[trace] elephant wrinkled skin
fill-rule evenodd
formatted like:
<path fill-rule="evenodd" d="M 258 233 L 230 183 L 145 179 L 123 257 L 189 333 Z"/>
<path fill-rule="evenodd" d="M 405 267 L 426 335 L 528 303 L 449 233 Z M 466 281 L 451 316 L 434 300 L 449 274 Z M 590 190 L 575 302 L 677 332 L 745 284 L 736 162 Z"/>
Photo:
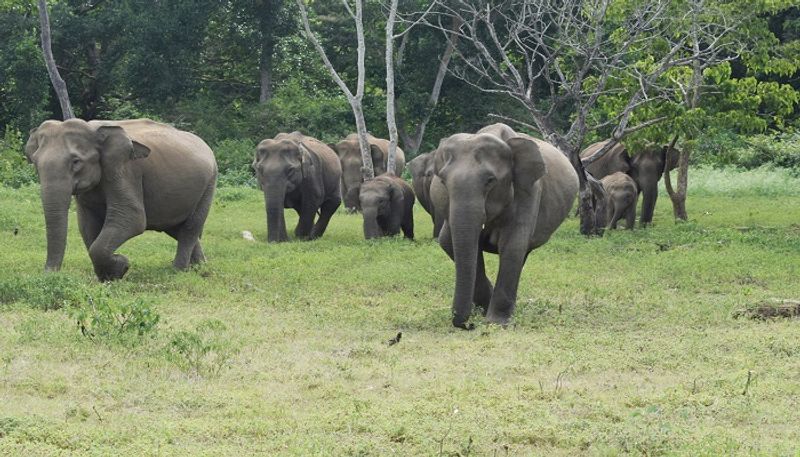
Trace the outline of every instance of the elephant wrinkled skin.
<path fill-rule="evenodd" d="M 355 133 L 349 135 L 343 140 L 336 144 L 328 144 L 337 154 L 341 162 L 342 173 L 341 188 L 341 193 L 346 209 L 350 211 L 360 210 L 357 194 L 357 188 L 362 182 L 362 171 L 363 163 L 358 141 L 358 137 Z M 368 135 L 368 138 L 375 176 L 383 175 L 387 169 L 389 141 Z M 397 147 L 395 158 L 396 175 L 401 176 L 405 166 L 405 155 L 401 148 Z"/>
<path fill-rule="evenodd" d="M 277 242 L 288 241 L 284 216 L 284 208 L 292 208 L 299 214 L 299 220 L 294 233 L 299 239 L 314 239 L 323 235 L 332 216 L 341 203 L 339 183 L 341 176 L 341 168 L 338 157 L 327 145 L 313 138 L 297 132 L 287 134 L 281 132 L 272 139 L 264 139 L 257 147 L 253 164 L 259 184 L 264 194 L 266 209 L 269 242 Z M 319 219 L 313 222 L 319 211 Z"/>
<path fill-rule="evenodd" d="M 405 237 L 413 240 L 414 236 L 413 227 L 413 216 L 414 194 L 411 188 L 404 180 L 393 175 L 386 173 L 362 184 L 356 188 L 364 222 L 363 227 L 365 239 L 371 239 L 386 236 L 394 236 L 402 230 Z"/>
<path fill-rule="evenodd" d="M 32 131 L 25 148 L 25 155 L 36 167 L 41 183 L 41 196 L 47 230 L 47 270 L 60 270 L 66 246 L 69 204 L 73 194 L 76 198 L 79 229 L 92 261 L 96 275 L 102 281 L 122 278 L 130 266 L 126 257 L 114 253 L 125 241 L 148 230 L 164 231 L 179 242 L 173 264 L 178 270 L 203 261 L 204 255 L 199 241 L 215 190 L 217 167 L 213 152 L 201 139 L 194 135 L 147 119 L 119 121 L 90 121 L 72 119 L 63 122 L 48 120 Z"/>
<path fill-rule="evenodd" d="M 455 134 L 441 141 L 435 155 L 435 176 L 431 185 L 433 199 L 444 202 L 446 216 L 439 237 L 439 244 L 455 263 L 456 279 L 453 303 L 453 326 L 470 329 L 467 324 L 474 303 L 485 310 L 487 321 L 504 325 L 508 323 L 514 311 L 521 271 L 530 251 L 544 245 L 567 216 L 578 192 L 578 177 L 570 162 L 562 152 L 552 145 L 524 134 L 519 134 L 504 124 L 494 124 L 481 129 L 477 134 Z M 500 264 L 495 288 L 485 274 L 483 251 L 499 254 Z"/>

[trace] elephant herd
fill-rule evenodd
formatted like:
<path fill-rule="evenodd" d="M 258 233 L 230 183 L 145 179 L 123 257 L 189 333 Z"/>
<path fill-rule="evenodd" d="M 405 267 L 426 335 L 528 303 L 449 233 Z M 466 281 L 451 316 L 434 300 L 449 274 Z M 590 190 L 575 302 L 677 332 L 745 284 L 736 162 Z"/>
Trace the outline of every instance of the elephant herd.
<path fill-rule="evenodd" d="M 521 271 L 530 252 L 546 243 L 570 212 L 579 184 L 577 173 L 565 155 L 553 145 L 514 130 L 504 124 L 493 124 L 473 133 L 458 133 L 441 140 L 437 149 L 409 162 L 413 187 L 387 170 L 388 141 L 368 137 L 376 178 L 362 183 L 362 161 L 357 137 L 353 134 L 336 144 L 327 144 L 298 132 L 282 133 L 257 145 L 252 166 L 265 199 L 268 242 L 288 241 L 283 208 L 293 208 L 300 218 L 294 232 L 297 239 L 312 239 L 322 236 L 343 199 L 348 211 L 362 211 L 364 238 L 397 235 L 414 238 L 413 205 L 416 198 L 434 220 L 434 237 L 456 266 L 452 316 L 453 326 L 469 329 L 473 306 L 479 307 L 489 322 L 507 325 L 514 311 Z M 178 241 L 173 266 L 181 270 L 205 260 L 200 240 L 215 190 L 217 167 L 213 152 L 202 139 L 190 133 L 146 119 L 119 121 L 46 121 L 32 131 L 24 152 L 39 174 L 47 240 L 46 270 L 59 270 L 65 253 L 69 202 L 75 195 L 80 233 L 100 281 L 121 279 L 128 270 L 128 259 L 114 252 L 127 240 L 148 230 L 163 231 Z M 638 192 L 644 192 L 642 224 L 651 222 L 657 182 L 666 164 L 663 151 L 649 151 L 630 157 L 620 144 L 586 168 L 604 184 L 608 198 L 603 206 L 613 227 L 621 217 L 632 228 Z M 494 286 L 486 274 L 483 252 L 499 255 L 499 269 Z M 405 169 L 404 153 L 397 148 L 396 170 Z M 582 155 L 591 155 L 600 145 L 590 146 Z"/>

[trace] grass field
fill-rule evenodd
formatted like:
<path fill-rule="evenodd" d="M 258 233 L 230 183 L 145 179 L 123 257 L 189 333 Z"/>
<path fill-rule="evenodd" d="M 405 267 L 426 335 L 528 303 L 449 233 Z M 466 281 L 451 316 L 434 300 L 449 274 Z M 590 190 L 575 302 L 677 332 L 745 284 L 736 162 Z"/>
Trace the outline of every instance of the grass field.
<path fill-rule="evenodd" d="M 450 328 L 450 304 L 454 273 L 452 263 L 430 238 L 431 220 L 417 207 L 417 240 L 363 241 L 359 216 L 336 214 L 323 240 L 267 245 L 262 197 L 253 189 L 221 188 L 206 227 L 204 246 L 210 262 L 191 272 L 174 272 L 170 267 L 175 243 L 164 234 L 148 233 L 129 242 L 120 250 L 132 260 L 126 279 L 105 286 L 96 282 L 72 213 L 67 257 L 61 274 L 42 275 L 45 252 L 43 221 L 36 189 L 0 189 L 0 455 L 566 455 L 800 455 L 800 321 L 734 319 L 734 311 L 771 298 L 800 299 L 800 181 L 786 176 L 767 183 L 756 175 L 727 174 L 753 186 L 715 187 L 728 181 L 711 171 L 693 175 L 695 189 L 688 203 L 691 222 L 673 225 L 668 198 L 660 198 L 653 229 L 611 233 L 601 240 L 580 237 L 575 219 L 568 220 L 547 245 L 531 256 L 523 273 L 514 325 L 505 330 L 480 324 L 472 333 Z M 252 230 L 258 242 L 243 241 L 240 231 Z M 404 335 L 396 346 L 385 343 L 400 330 Z M 496 256 L 487 256 L 492 279 L 497 266 Z M 113 321 L 127 315 L 135 326 Z M 297 216 L 287 212 L 292 228 Z"/>

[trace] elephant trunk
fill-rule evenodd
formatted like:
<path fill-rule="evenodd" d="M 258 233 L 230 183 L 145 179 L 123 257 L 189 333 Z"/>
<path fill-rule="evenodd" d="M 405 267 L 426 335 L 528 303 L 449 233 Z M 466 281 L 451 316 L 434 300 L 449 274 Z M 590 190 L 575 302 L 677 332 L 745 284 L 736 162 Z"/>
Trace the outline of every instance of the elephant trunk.
<path fill-rule="evenodd" d="M 45 218 L 47 243 L 47 258 L 45 266 L 45 271 L 60 271 L 66 249 L 68 222 L 68 214 L 72 190 L 70 183 L 63 178 L 52 178 L 42 177 L 41 198 Z"/>
<path fill-rule="evenodd" d="M 374 239 L 383 236 L 383 231 L 378 223 L 378 212 L 376 207 L 365 207 L 362 214 L 363 218 L 363 228 L 365 239 Z"/>
<path fill-rule="evenodd" d="M 453 246 L 454 261 L 456 270 L 456 281 L 453 302 L 453 326 L 464 328 L 472 312 L 479 243 L 479 239 L 485 215 L 484 209 L 481 205 L 467 204 L 456 204 L 451 200 L 449 216 L 449 222 Z"/>
<path fill-rule="evenodd" d="M 268 242 L 283 242 L 288 240 L 284 216 L 284 207 L 286 188 L 285 183 L 273 183 L 263 187 L 266 205 L 266 212 L 268 232 Z"/>
<path fill-rule="evenodd" d="M 645 226 L 651 224 L 658 195 L 658 187 L 657 180 L 655 184 L 648 184 L 641 187 L 643 196 L 642 209 L 640 219 L 640 225 Z"/>
<path fill-rule="evenodd" d="M 361 186 L 360 173 L 356 178 L 348 177 L 348 179 L 343 179 L 343 184 L 342 189 L 345 209 L 349 212 L 355 212 L 361 209 L 359 198 L 359 187 Z"/>

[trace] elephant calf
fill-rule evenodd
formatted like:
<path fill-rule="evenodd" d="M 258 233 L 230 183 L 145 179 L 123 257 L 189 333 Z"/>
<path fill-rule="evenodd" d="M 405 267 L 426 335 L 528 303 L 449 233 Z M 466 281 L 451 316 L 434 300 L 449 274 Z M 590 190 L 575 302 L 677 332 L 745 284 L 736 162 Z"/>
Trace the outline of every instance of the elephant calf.
<path fill-rule="evenodd" d="M 578 176 L 570 162 L 562 152 L 548 143 L 516 132 L 504 124 L 495 124 L 482 129 L 476 134 L 456 134 L 441 140 L 435 156 L 435 176 L 431 185 L 431 192 L 437 204 L 442 199 L 446 205 L 446 216 L 439 237 L 439 244 L 455 263 L 456 277 L 453 304 L 453 326 L 467 329 L 474 303 L 485 310 L 487 321 L 506 325 L 514 312 L 521 271 L 530 251 L 544 245 L 567 216 L 578 191 Z M 499 270 L 495 288 L 486 276 L 483 251 L 499 254 Z"/>
<path fill-rule="evenodd" d="M 638 189 L 636 184 L 632 177 L 622 172 L 617 172 L 604 177 L 601 181 L 606 194 L 605 208 L 598 208 L 599 211 L 605 210 L 605 216 L 608 228 L 616 229 L 618 221 L 624 215 L 626 223 L 626 229 L 633 229 L 635 224 L 636 214 L 636 207 L 638 196 Z"/>
<path fill-rule="evenodd" d="M 71 119 L 63 122 L 48 120 L 32 131 L 25 148 L 25 155 L 36 167 L 41 183 L 41 196 L 47 231 L 47 270 L 56 271 L 61 268 L 66 245 L 68 211 L 72 194 L 76 196 L 79 229 L 92 261 L 96 275 L 102 281 L 123 278 L 129 267 L 128 259 L 114 251 L 126 241 L 148 230 L 164 231 L 179 242 L 173 265 L 182 270 L 205 259 L 199 240 L 211 205 L 216 183 L 217 165 L 212 150 L 198 136 L 146 119 L 119 121 L 86 121 Z"/>
<path fill-rule="evenodd" d="M 364 221 L 363 226 L 365 239 L 371 239 L 386 236 L 394 236 L 402 230 L 405 237 L 409 239 L 414 239 L 413 226 L 413 216 L 414 194 L 410 186 L 402 179 L 388 173 L 379 176 L 356 187 L 355 191 L 358 195 Z"/>
<path fill-rule="evenodd" d="M 443 222 L 443 215 L 436 216 L 435 203 L 431 197 L 430 188 L 434 173 L 434 160 L 435 150 L 428 153 L 424 153 L 419 155 L 408 163 L 408 167 L 412 177 L 412 184 L 415 195 L 420 204 L 431 217 L 433 224 L 433 238 L 437 238 Z"/>
<path fill-rule="evenodd" d="M 297 132 L 287 134 L 281 132 L 272 139 L 265 139 L 257 147 L 253 166 L 265 199 L 269 242 L 279 242 L 288 241 L 284 216 L 284 208 L 293 208 L 299 214 L 299 220 L 294 233 L 299 239 L 314 239 L 323 235 L 331 217 L 341 203 L 339 182 L 341 178 L 341 167 L 338 157 L 327 145 L 313 138 Z M 318 211 L 319 217 L 315 225 L 314 220 Z"/>

